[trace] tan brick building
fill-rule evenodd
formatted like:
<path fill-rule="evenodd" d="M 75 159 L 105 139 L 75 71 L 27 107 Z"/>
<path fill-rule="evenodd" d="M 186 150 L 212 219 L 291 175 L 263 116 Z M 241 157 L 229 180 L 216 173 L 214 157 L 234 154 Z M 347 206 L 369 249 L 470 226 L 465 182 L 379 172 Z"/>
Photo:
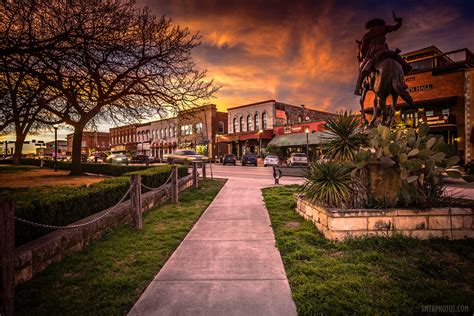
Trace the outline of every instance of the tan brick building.
<path fill-rule="evenodd" d="M 83 134 L 81 146 L 81 153 L 84 155 L 89 155 L 95 151 L 105 151 L 110 150 L 110 137 L 108 132 L 94 132 L 84 131 Z M 67 151 L 72 153 L 73 133 L 67 135 Z"/>

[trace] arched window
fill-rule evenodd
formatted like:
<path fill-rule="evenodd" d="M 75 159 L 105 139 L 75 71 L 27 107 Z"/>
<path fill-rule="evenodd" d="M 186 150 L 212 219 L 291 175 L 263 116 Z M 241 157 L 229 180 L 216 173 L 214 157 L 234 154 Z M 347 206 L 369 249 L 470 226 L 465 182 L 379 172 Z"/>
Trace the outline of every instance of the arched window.
<path fill-rule="evenodd" d="M 249 114 L 247 117 L 247 131 L 251 131 L 252 129 L 252 122 L 251 117 Z"/>
<path fill-rule="evenodd" d="M 150 132 L 148 129 L 146 132 L 146 140 L 148 141 L 150 137 Z"/>
<path fill-rule="evenodd" d="M 267 129 L 267 114 L 265 111 L 262 115 L 262 129 L 265 129 L 263 130 Z"/>
<path fill-rule="evenodd" d="M 140 134 L 142 133 L 138 132 L 137 135 L 137 141 L 140 141 L 141 139 L 141 135 Z M 121 141 L 121 136 L 120 138 L 120 143 Z"/>
<path fill-rule="evenodd" d="M 233 132 L 236 133 L 238 129 L 237 126 L 237 118 L 233 118 Z"/>
<path fill-rule="evenodd" d="M 167 138 L 167 130 L 168 129 L 164 128 L 164 138 Z"/>
<path fill-rule="evenodd" d="M 242 115 L 240 118 L 240 132 L 243 132 L 244 130 L 244 119 Z"/>
<path fill-rule="evenodd" d="M 173 130 L 170 126 L 169 128 L 169 137 L 174 137 L 173 132 L 172 134 Z"/>
<path fill-rule="evenodd" d="M 301 116 L 298 116 L 298 123 L 301 123 L 303 119 L 302 118 Z"/>
<path fill-rule="evenodd" d="M 254 124 L 255 130 L 259 130 L 259 115 L 257 112 L 254 116 Z"/>
<path fill-rule="evenodd" d="M 163 129 L 160 129 L 160 139 L 164 138 L 163 137 Z"/>

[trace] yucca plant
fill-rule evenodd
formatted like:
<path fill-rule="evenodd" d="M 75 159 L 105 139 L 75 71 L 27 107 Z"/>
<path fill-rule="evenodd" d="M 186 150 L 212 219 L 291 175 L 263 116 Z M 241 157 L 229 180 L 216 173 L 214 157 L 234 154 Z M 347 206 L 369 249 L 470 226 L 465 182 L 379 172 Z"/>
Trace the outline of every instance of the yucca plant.
<path fill-rule="evenodd" d="M 338 161 L 353 160 L 360 147 L 366 143 L 367 137 L 363 132 L 363 128 L 360 124 L 360 117 L 348 111 L 344 111 L 336 114 L 336 115 L 327 119 L 325 126 L 330 135 L 330 140 L 326 146 L 327 147 L 329 156 L 333 159 Z"/>
<path fill-rule="evenodd" d="M 316 204 L 331 207 L 346 207 L 348 204 L 353 192 L 353 182 L 351 178 L 351 170 L 345 163 L 337 161 L 330 161 L 328 162 L 315 162 L 310 165 L 302 191 L 308 200 Z"/>

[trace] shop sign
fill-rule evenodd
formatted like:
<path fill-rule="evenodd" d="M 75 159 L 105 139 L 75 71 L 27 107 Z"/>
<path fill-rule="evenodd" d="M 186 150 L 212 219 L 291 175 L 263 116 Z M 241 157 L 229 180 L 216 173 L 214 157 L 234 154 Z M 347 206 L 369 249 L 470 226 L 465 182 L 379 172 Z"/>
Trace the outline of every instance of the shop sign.
<path fill-rule="evenodd" d="M 286 113 L 285 111 L 281 110 L 275 110 L 275 114 L 276 118 L 286 119 L 287 118 Z"/>
<path fill-rule="evenodd" d="M 432 84 L 424 84 L 426 85 L 422 85 L 410 87 L 408 89 L 409 92 L 420 92 L 430 90 L 434 89 L 433 88 Z"/>
<path fill-rule="evenodd" d="M 437 125 L 444 124 L 448 123 L 449 119 L 448 115 L 442 115 L 440 116 L 435 116 L 423 117 L 419 119 L 419 122 L 424 122 L 428 124 L 429 125 Z"/>

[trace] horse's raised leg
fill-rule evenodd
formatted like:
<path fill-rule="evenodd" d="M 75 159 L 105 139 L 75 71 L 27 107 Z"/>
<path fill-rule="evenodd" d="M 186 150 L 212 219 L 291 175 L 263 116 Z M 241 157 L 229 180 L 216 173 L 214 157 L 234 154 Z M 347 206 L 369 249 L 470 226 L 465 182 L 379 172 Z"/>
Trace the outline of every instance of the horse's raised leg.
<path fill-rule="evenodd" d="M 407 90 L 405 84 L 400 80 L 396 81 L 398 82 L 394 82 L 393 87 L 393 88 L 395 91 L 407 104 L 408 105 L 412 107 L 415 107 L 413 100 L 411 96 Z"/>
<path fill-rule="evenodd" d="M 388 126 L 391 126 L 394 122 L 394 115 L 397 108 L 398 94 L 394 92 L 393 91 L 391 95 L 392 97 L 392 106 L 390 107 L 389 116 Z"/>
<path fill-rule="evenodd" d="M 388 123 L 388 119 L 389 115 L 388 110 L 386 104 L 386 97 L 378 97 L 379 102 L 379 106 L 381 110 L 382 115 L 382 119 L 381 124 L 385 126 L 389 126 Z"/>

